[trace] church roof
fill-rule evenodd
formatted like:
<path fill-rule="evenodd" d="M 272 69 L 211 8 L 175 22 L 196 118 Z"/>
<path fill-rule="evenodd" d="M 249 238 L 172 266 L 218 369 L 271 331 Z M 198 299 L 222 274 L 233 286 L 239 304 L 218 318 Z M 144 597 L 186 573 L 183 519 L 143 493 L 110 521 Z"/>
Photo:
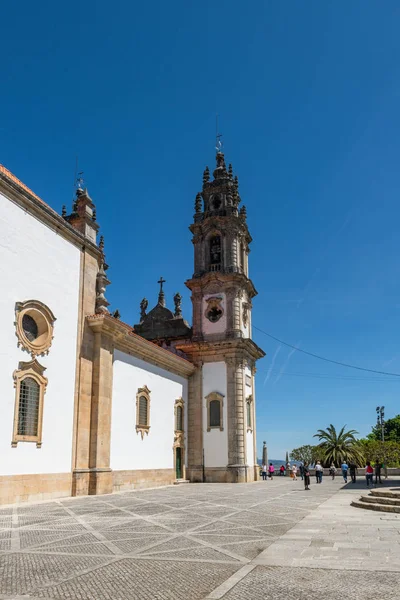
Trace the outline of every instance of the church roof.
<path fill-rule="evenodd" d="M 15 184 L 22 189 L 27 192 L 42 204 L 48 209 L 58 216 L 59 216 L 57 212 L 53 209 L 44 201 L 27 186 L 18 178 L 2 164 L 0 164 L 0 174 L 4 176 L 4 178 Z"/>

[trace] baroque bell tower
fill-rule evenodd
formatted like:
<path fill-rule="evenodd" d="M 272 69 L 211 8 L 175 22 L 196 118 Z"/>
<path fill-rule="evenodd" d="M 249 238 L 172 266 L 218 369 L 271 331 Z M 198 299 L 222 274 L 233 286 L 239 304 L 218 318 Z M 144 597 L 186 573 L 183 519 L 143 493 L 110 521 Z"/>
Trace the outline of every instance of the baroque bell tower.
<path fill-rule="evenodd" d="M 187 446 L 188 450 L 188 476 L 193 481 L 222 482 L 241 482 L 252 481 L 259 475 L 256 460 L 255 397 L 254 375 L 256 361 L 265 354 L 252 340 L 252 325 L 251 320 L 252 300 L 257 293 L 249 276 L 248 254 L 251 237 L 247 227 L 245 206 L 239 207 L 240 202 L 238 178 L 233 175 L 232 165 L 226 168 L 224 154 L 218 150 L 212 180 L 207 166 L 204 172 L 202 192 L 196 195 L 194 220 L 190 227 L 193 236 L 194 252 L 194 274 L 186 283 L 192 294 L 193 316 L 192 338 L 179 345 L 198 368 L 189 385 Z"/>

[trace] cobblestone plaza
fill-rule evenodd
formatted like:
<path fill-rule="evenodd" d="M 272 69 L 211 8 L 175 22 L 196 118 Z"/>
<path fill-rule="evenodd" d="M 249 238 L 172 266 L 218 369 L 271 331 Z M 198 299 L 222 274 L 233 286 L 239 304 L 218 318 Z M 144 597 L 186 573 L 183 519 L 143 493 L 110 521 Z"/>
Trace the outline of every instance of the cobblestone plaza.
<path fill-rule="evenodd" d="M 202 599 L 251 600 L 349 599 L 359 600 L 400 598 L 400 515 L 371 512 L 352 507 L 350 501 L 359 495 L 364 483 L 344 487 L 338 478 L 333 483 L 326 478 L 322 485 L 313 485 L 310 492 L 305 492 L 301 481 L 296 482 L 286 478 L 276 478 L 272 481 L 243 485 L 215 484 L 191 484 L 102 496 L 78 498 L 0 508 L 0 599 L 38 598 L 93 600 L 198 600 Z"/>

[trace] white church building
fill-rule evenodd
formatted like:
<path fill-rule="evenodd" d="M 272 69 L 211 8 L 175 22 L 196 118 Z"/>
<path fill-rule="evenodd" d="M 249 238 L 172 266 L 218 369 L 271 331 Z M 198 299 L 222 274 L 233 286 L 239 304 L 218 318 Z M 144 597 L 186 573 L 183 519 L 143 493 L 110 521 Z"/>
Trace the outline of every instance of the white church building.
<path fill-rule="evenodd" d="M 166 308 L 162 277 L 157 305 L 149 311 L 147 299 L 142 300 L 140 323 L 133 326 L 122 322 L 117 313 L 110 314 L 105 294 L 108 283 L 103 238 L 97 243 L 98 227 L 94 205 L 86 189 L 78 187 L 71 213 L 58 214 L 4 167 L 0 165 L 0 331 L 0 504 L 75 495 L 102 494 L 126 489 L 169 484 L 185 479 L 194 482 L 251 482 L 258 478 L 255 427 L 255 364 L 264 354 L 251 337 L 251 308 L 256 291 L 249 277 L 248 256 L 251 239 L 246 222 L 246 208 L 240 206 L 238 179 L 225 164 L 224 155 L 218 151 L 212 179 L 207 167 L 204 172 L 202 192 L 196 196 L 193 224 L 194 273 L 185 283 L 192 293 L 193 314 L 191 327 L 182 317 L 180 294 L 174 297 L 174 312 Z"/>

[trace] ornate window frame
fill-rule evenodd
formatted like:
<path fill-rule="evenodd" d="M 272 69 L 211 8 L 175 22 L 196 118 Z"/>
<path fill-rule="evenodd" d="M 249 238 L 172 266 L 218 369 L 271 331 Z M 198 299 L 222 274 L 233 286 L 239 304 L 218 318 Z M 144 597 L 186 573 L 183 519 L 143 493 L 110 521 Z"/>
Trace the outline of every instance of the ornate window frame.
<path fill-rule="evenodd" d="M 15 306 L 15 314 L 16 318 L 15 323 L 16 331 L 16 335 L 18 339 L 18 346 L 30 353 L 33 359 L 39 356 L 43 356 L 49 353 L 54 335 L 54 323 L 56 319 L 51 310 L 46 305 L 39 301 L 35 300 L 28 300 L 24 302 L 17 302 Z M 35 320 L 38 330 L 38 334 L 35 340 L 29 340 L 25 334 L 23 326 L 23 319 L 26 314 Z"/>
<path fill-rule="evenodd" d="M 46 368 L 40 365 L 35 358 L 31 361 L 27 362 L 20 362 L 17 370 L 13 372 L 14 386 L 16 391 L 15 398 L 14 419 L 12 440 L 11 444 L 13 448 L 17 447 L 18 442 L 35 442 L 38 449 L 42 447 L 42 429 L 43 413 L 44 395 L 46 391 L 48 380 L 43 374 Z M 21 388 L 21 384 L 25 378 L 31 378 L 35 380 L 39 386 L 38 428 L 36 436 L 18 435 L 19 408 Z"/>
<path fill-rule="evenodd" d="M 223 405 L 224 395 L 218 392 L 212 392 L 205 397 L 206 401 L 207 415 L 207 432 L 209 432 L 213 429 L 218 429 L 223 432 Z M 210 414 L 210 405 L 212 401 L 218 401 L 220 404 L 220 422 L 219 426 L 215 425 L 211 426 L 210 421 L 211 423 Z"/>
<path fill-rule="evenodd" d="M 254 396 L 250 395 L 246 398 L 246 422 L 247 432 L 253 432 L 253 425 L 254 427 L 253 418 L 253 397 Z M 249 414 L 250 416 L 250 423 L 249 420 Z"/>
<path fill-rule="evenodd" d="M 176 434 L 179 433 L 184 433 L 185 428 L 184 421 L 185 414 L 184 409 L 184 403 L 183 398 L 180 397 L 175 400 L 174 411 L 174 430 Z M 177 420 L 178 412 L 178 408 L 181 408 L 182 412 L 182 429 L 178 429 L 177 424 L 178 426 L 178 418 Z"/>
<path fill-rule="evenodd" d="M 141 438 L 143 441 L 144 434 L 148 435 L 150 428 L 150 411 L 151 393 L 148 387 L 146 385 L 143 387 L 138 389 L 136 396 L 136 432 L 141 434 Z M 140 423 L 139 417 L 140 407 L 140 398 L 144 396 L 147 400 L 147 422 L 145 425 Z"/>

